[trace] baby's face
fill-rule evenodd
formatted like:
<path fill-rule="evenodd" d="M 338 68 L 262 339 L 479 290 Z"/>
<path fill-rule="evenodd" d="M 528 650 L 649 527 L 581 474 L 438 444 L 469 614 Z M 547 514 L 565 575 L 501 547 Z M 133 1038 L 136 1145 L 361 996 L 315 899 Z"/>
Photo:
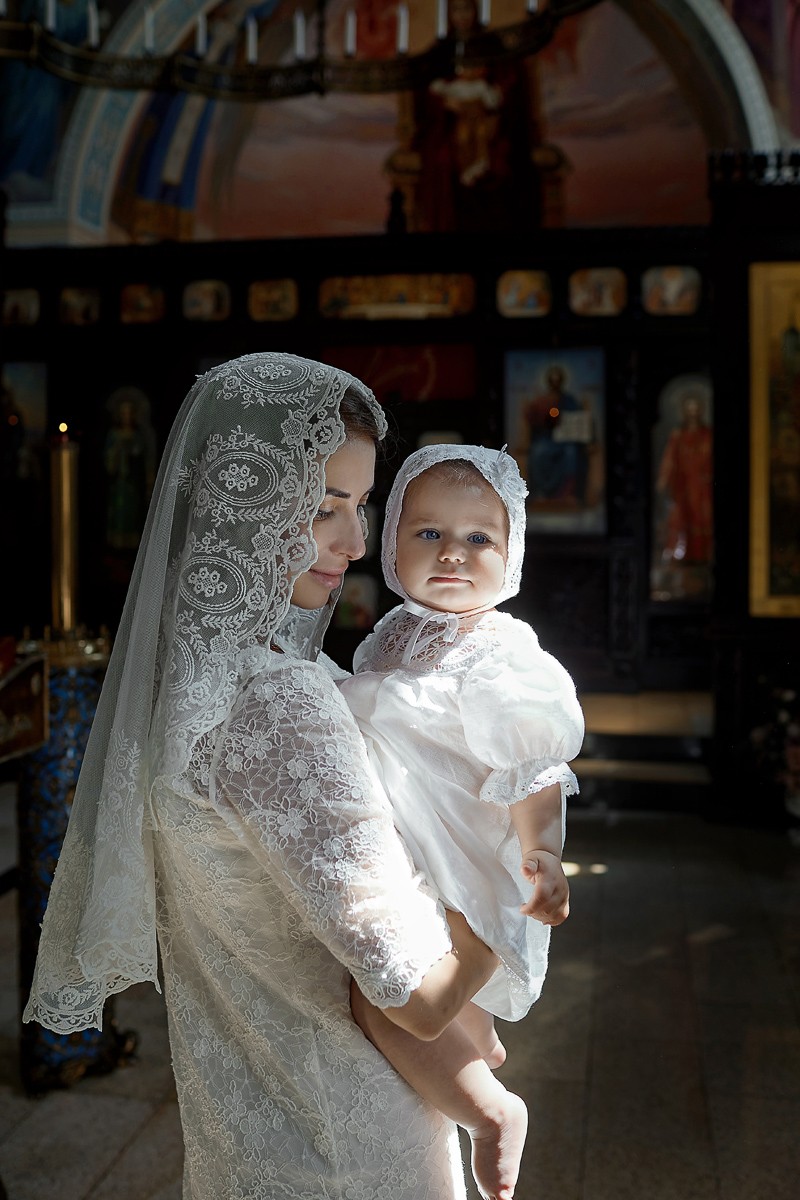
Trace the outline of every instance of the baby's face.
<path fill-rule="evenodd" d="M 396 574 L 408 595 L 419 603 L 438 611 L 461 613 L 493 604 L 503 585 L 507 555 L 508 521 L 505 506 L 488 482 L 476 479 L 457 483 L 444 481 L 429 469 L 411 481 L 405 492 L 397 532 Z"/>

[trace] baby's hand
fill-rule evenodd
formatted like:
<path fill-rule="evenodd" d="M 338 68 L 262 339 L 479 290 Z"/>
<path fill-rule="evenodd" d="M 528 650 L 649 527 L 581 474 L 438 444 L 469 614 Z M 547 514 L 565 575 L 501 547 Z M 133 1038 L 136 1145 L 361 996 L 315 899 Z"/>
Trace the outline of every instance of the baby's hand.
<path fill-rule="evenodd" d="M 551 852 L 544 850 L 532 850 L 524 855 L 521 866 L 522 874 L 533 883 L 533 891 L 528 902 L 520 907 L 520 912 L 537 920 L 546 925 L 554 926 L 563 922 L 569 914 L 569 885 L 560 860 Z"/>

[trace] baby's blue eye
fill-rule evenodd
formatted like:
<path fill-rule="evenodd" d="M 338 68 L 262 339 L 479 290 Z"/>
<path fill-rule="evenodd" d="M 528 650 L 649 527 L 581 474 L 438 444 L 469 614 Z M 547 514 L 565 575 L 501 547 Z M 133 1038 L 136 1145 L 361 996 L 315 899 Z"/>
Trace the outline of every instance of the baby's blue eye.
<path fill-rule="evenodd" d="M 439 538 L 439 535 L 437 531 L 430 529 L 424 529 L 419 532 L 418 536 L 424 540 L 435 540 Z"/>
<path fill-rule="evenodd" d="M 475 533 L 477 534 L 470 535 L 468 539 L 469 541 L 479 545 L 488 544 L 490 539 L 486 535 Z"/>

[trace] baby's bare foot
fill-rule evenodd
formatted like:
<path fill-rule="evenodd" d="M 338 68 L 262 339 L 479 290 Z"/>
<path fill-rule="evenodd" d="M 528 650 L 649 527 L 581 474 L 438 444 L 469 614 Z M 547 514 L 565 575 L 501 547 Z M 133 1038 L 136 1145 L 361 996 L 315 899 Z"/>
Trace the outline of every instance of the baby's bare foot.
<path fill-rule="evenodd" d="M 485 1124 L 469 1131 L 472 1144 L 472 1172 L 481 1195 L 487 1200 L 511 1200 L 518 1177 L 527 1129 L 528 1118 L 526 1105 L 520 1097 L 506 1091 L 496 1113 Z"/>

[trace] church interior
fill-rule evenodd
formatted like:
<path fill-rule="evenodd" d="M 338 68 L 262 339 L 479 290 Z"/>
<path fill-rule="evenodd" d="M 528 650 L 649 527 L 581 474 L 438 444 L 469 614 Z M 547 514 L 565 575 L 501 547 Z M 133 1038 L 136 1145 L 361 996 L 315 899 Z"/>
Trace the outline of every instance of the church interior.
<path fill-rule="evenodd" d="M 11 1200 L 179 1200 L 183 1154 L 162 997 L 145 984 L 116 996 L 106 1036 L 53 1035 L 21 1022 L 47 893 L 167 434 L 192 380 L 238 354 L 277 349 L 331 363 L 366 381 L 386 410 L 390 429 L 369 508 L 367 555 L 350 570 L 324 648 L 346 670 L 364 634 L 396 602 L 382 580 L 378 530 L 394 470 L 413 449 L 439 441 L 508 448 L 528 484 L 526 555 L 521 591 L 504 607 L 528 623 L 574 678 L 587 723 L 566 824 L 572 914 L 554 934 L 545 993 L 525 1019 L 501 1029 L 509 1058 L 498 1075 L 528 1101 L 532 1121 L 516 1200 L 789 1200 L 800 1176 L 800 184 L 800 2 L 793 0 L 157 0 L 13 0 L 0 4 L 0 405 L 0 508 L 6 569 L 0 604 L 0 1189 Z"/>

